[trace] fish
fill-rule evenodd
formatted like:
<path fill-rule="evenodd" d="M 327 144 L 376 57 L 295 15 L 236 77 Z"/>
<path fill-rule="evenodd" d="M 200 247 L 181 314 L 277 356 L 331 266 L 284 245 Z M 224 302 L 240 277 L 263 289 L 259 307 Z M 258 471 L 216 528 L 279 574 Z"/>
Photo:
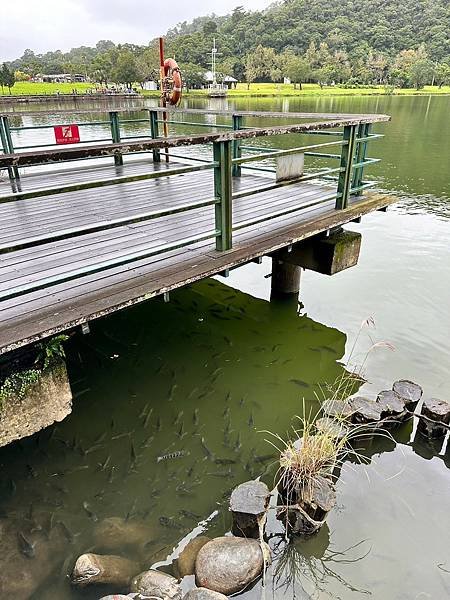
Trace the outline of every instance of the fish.
<path fill-rule="evenodd" d="M 115 466 L 111 466 L 109 474 L 108 481 L 110 483 L 112 483 L 114 476 L 115 470 Z"/>
<path fill-rule="evenodd" d="M 173 529 L 183 529 L 183 526 L 177 522 L 172 518 L 162 516 L 159 518 L 159 522 L 162 526 Z"/>
<path fill-rule="evenodd" d="M 188 432 L 184 432 L 184 425 L 185 424 L 181 423 L 179 430 L 177 433 L 177 436 L 181 439 L 188 434 L 186 433 Z"/>
<path fill-rule="evenodd" d="M 146 416 L 143 424 L 144 428 L 147 428 L 151 416 L 153 411 L 153 408 L 151 408 L 147 414 Z"/>
<path fill-rule="evenodd" d="M 35 558 L 35 548 L 36 542 L 31 542 L 26 538 L 22 532 L 19 532 L 18 535 L 20 551 L 22 554 L 28 558 Z"/>
<path fill-rule="evenodd" d="M 176 488 L 177 495 L 182 496 L 192 496 L 193 494 L 192 490 L 188 489 L 185 485 L 181 484 L 179 484 Z"/>
<path fill-rule="evenodd" d="M 156 462 L 158 463 L 162 461 L 178 458 L 180 458 L 186 455 L 186 451 L 182 450 L 178 451 L 176 451 L 171 453 L 158 456 Z"/>
<path fill-rule="evenodd" d="M 250 428 L 253 428 L 254 426 L 254 422 L 253 415 L 251 412 L 248 420 L 248 424 Z"/>
<path fill-rule="evenodd" d="M 125 521 L 128 521 L 131 517 L 135 515 L 136 511 L 136 508 L 137 500 L 136 498 L 130 508 L 125 517 Z"/>
<path fill-rule="evenodd" d="M 213 456 L 213 454 L 207 446 L 205 440 L 203 436 L 201 438 L 201 444 L 205 452 L 206 455 L 210 460 Z"/>
<path fill-rule="evenodd" d="M 302 380 L 293 378 L 289 380 L 290 382 L 295 384 L 300 387 L 305 388 L 309 388 L 310 386 L 308 383 Z"/>
<path fill-rule="evenodd" d="M 267 454 L 265 455 L 253 456 L 253 461 L 257 463 L 264 463 L 274 459 L 276 455 L 272 454 Z"/>
<path fill-rule="evenodd" d="M 184 412 L 182 409 L 178 414 L 173 423 L 173 425 L 175 425 L 179 424 L 184 413 Z"/>
<path fill-rule="evenodd" d="M 199 409 L 197 408 L 194 409 L 193 418 L 193 422 L 195 426 L 198 426 L 199 424 Z"/>
<path fill-rule="evenodd" d="M 155 428 L 158 432 L 159 431 L 161 430 L 162 424 L 160 416 L 158 415 L 155 426 Z"/>
<path fill-rule="evenodd" d="M 105 430 L 94 442 L 94 444 L 98 444 L 104 441 L 106 436 L 106 432 Z"/>
<path fill-rule="evenodd" d="M 219 465 L 227 465 L 236 464 L 237 461 L 235 459 L 225 458 L 217 458 L 213 460 L 215 461 L 214 462 Z"/>
<path fill-rule="evenodd" d="M 230 413 L 230 408 L 228 405 L 223 412 L 223 417 L 225 418 L 229 417 Z"/>
<path fill-rule="evenodd" d="M 233 344 L 231 340 L 231 339 L 226 336 L 223 337 L 223 338 L 226 343 L 231 347 L 233 346 Z"/>
<path fill-rule="evenodd" d="M 34 468 L 30 465 L 28 464 L 26 465 L 28 473 L 30 477 L 36 478 L 38 475 Z"/>
<path fill-rule="evenodd" d="M 80 535 L 80 533 L 74 534 L 66 525 L 63 521 L 59 520 L 57 524 L 61 529 L 63 532 L 69 543 L 73 543 L 76 537 Z"/>
<path fill-rule="evenodd" d="M 154 439 L 154 436 L 152 435 L 145 440 L 141 446 L 141 448 L 149 448 L 152 443 Z"/>
<path fill-rule="evenodd" d="M 131 436 L 134 432 L 134 430 L 126 432 L 124 432 L 111 437 L 111 440 L 116 440 Z"/>
<path fill-rule="evenodd" d="M 337 354 L 337 351 L 331 347 L 329 346 L 320 346 L 319 348 L 322 350 L 327 352 L 331 354 Z"/>
<path fill-rule="evenodd" d="M 175 390 L 176 390 L 178 386 L 175 382 L 171 387 L 169 391 L 168 397 L 168 401 L 172 401 L 174 396 Z"/>
<path fill-rule="evenodd" d="M 91 509 L 89 505 L 85 500 L 82 504 L 83 508 L 89 517 L 90 518 L 95 522 L 99 521 L 97 516 Z"/>
<path fill-rule="evenodd" d="M 234 446 L 234 450 L 237 451 L 241 448 L 242 444 L 240 438 L 240 434 L 239 432 Z"/>
<path fill-rule="evenodd" d="M 135 449 L 133 442 L 131 442 L 130 451 L 130 456 L 132 461 L 135 462 L 137 458 L 136 452 Z"/>
<path fill-rule="evenodd" d="M 216 477 L 221 477 L 228 478 L 233 477 L 233 473 L 230 466 L 229 471 L 221 472 L 223 471 L 212 472 L 208 473 L 208 475 Z"/>
<path fill-rule="evenodd" d="M 84 451 L 84 455 L 86 455 L 96 451 L 100 449 L 104 448 L 105 444 L 101 444 L 101 443 L 99 444 L 95 444 L 90 447 Z"/>
<path fill-rule="evenodd" d="M 77 472 L 89 469 L 89 465 L 79 465 L 71 469 L 66 472 L 67 474 L 71 474 Z"/>
<path fill-rule="evenodd" d="M 201 516 L 186 510 L 182 509 L 179 512 L 183 517 L 188 518 L 192 520 L 197 522 L 201 520 L 202 517 Z"/>
<path fill-rule="evenodd" d="M 150 403 L 146 403 L 138 417 L 140 419 L 144 418 L 146 415 L 148 410 L 149 404 Z"/>
<path fill-rule="evenodd" d="M 102 463 L 98 463 L 99 467 L 99 470 L 104 471 L 105 471 L 111 459 L 111 455 L 108 455 L 104 462 Z"/>

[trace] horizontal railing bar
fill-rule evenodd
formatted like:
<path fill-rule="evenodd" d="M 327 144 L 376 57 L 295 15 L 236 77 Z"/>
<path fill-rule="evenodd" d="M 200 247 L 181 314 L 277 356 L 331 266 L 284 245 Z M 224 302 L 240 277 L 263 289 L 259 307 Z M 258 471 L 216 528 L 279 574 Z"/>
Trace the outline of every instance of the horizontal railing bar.
<path fill-rule="evenodd" d="M 179 158 L 187 160 L 190 160 L 198 162 L 208 163 L 211 161 L 208 159 L 204 159 L 196 157 L 187 156 L 183 155 L 173 154 L 171 151 L 170 156 L 172 158 Z"/>
<path fill-rule="evenodd" d="M 257 167 L 253 166 L 244 165 L 241 167 L 249 170 L 260 171 L 265 172 L 276 173 L 276 170 L 272 168 Z"/>
<path fill-rule="evenodd" d="M 353 163 L 352 166 L 352 168 L 357 168 L 362 167 L 367 165 L 379 163 L 381 160 L 382 159 L 372 158 L 366 158 L 362 161 L 357 163 Z"/>
<path fill-rule="evenodd" d="M 284 156 L 297 153 L 303 153 L 307 151 L 312 149 L 333 146 L 337 145 L 340 146 L 344 146 L 348 144 L 348 142 L 343 140 L 339 140 L 335 141 L 299 147 L 287 150 L 279 150 L 276 152 L 270 152 L 265 155 L 261 154 L 254 156 L 250 156 L 232 159 L 233 164 L 241 164 L 247 162 L 255 162 L 260 160 L 269 159 L 280 156 Z"/>
<path fill-rule="evenodd" d="M 340 131 L 324 131 L 326 130 L 320 131 L 314 130 L 310 130 L 303 133 L 305 134 L 310 135 L 331 135 L 342 136 L 344 132 Z M 255 128 L 251 126 L 250 126 L 246 126 L 239 128 L 242 130 L 250 130 Z"/>
<path fill-rule="evenodd" d="M 53 242 L 68 239 L 82 235 L 103 231 L 127 225 L 143 222 L 161 217 L 184 212 L 213 205 L 218 203 L 218 199 L 213 199 L 184 204 L 166 209 L 149 211 L 138 214 L 131 217 L 124 217 L 102 221 L 88 225 L 70 228 L 47 234 L 38 235 L 14 242 L 13 245 L 7 244 L 0 244 L 0 254 L 4 254 L 15 251 L 42 245 L 48 242 Z"/>
<path fill-rule="evenodd" d="M 261 193 L 282 187 L 295 184 L 314 179 L 319 178 L 330 173 L 341 172 L 345 169 L 342 167 L 335 168 L 325 169 L 321 171 L 312 173 L 295 178 L 287 180 L 280 181 L 261 188 L 248 190 L 243 192 L 239 192 L 232 195 L 233 199 L 237 199 L 245 197 L 259 193 Z"/>
<path fill-rule="evenodd" d="M 31 126 L 9 127 L 10 131 L 36 130 L 43 129 L 52 129 L 59 124 L 50 124 L 48 125 L 35 125 Z M 73 125 L 77 125 L 79 127 L 93 126 L 104 125 L 109 125 L 111 121 L 95 121 L 93 122 L 70 123 Z"/>
<path fill-rule="evenodd" d="M 335 200 L 338 194 L 335 191 L 319 199 L 305 203 L 304 204 L 292 207 L 292 206 L 283 210 L 274 211 L 272 212 L 253 219 L 248 219 L 239 223 L 233 227 L 233 231 L 239 230 L 249 226 L 253 225 L 295 212 L 300 211 L 305 208 L 317 205 L 329 200 Z"/>
<path fill-rule="evenodd" d="M 119 123 L 121 124 L 128 123 L 143 123 L 150 124 L 149 118 L 144 118 L 140 119 L 120 119 Z"/>
<path fill-rule="evenodd" d="M 140 134 L 136 134 L 138 135 L 121 135 L 121 139 L 152 139 L 150 135 L 146 134 L 147 135 Z"/>
<path fill-rule="evenodd" d="M 132 253 L 119 258 L 106 260 L 91 266 L 71 270 L 63 275 L 44 278 L 35 283 L 24 284 L 0 293 L 0 300 L 6 300 L 39 290 L 48 288 L 52 286 L 107 270 L 111 268 L 127 264 L 159 254 L 187 246 L 194 243 L 218 237 L 220 235 L 220 231 L 216 229 L 199 236 L 192 236 L 175 242 L 163 244 L 150 250 L 143 250 Z"/>
<path fill-rule="evenodd" d="M 330 113 L 298 112 L 290 112 L 248 111 L 201 109 L 186 108 L 154 107 L 145 108 L 141 106 L 133 108 L 115 108 L 114 112 L 120 113 L 141 112 L 149 112 L 154 111 L 159 113 L 176 114 L 184 113 L 189 114 L 205 115 L 205 114 L 226 116 L 261 117 L 275 118 L 312 119 L 316 118 L 330 120 L 341 120 L 333 127 L 339 127 L 340 125 L 365 123 L 386 122 L 390 120 L 390 116 L 381 114 Z M 52 114 L 108 114 L 112 110 L 109 108 L 91 108 L 87 109 L 60 109 L 52 110 Z M 42 116 L 42 111 L 10 111 L 8 112 L 1 112 L 0 116 Z M 316 129 L 322 129 L 323 123 L 318 123 Z M 352 119 L 352 123 L 347 122 Z"/>
<path fill-rule="evenodd" d="M 59 146 L 59 145 L 54 142 L 53 143 L 43 144 L 39 144 L 27 146 L 17 146 L 16 145 L 15 150 L 19 150 L 36 148 L 55 147 L 55 148 Z M 110 138 L 99 138 L 101 139 L 87 140 L 83 140 L 82 144 L 83 143 L 97 143 L 108 142 L 112 139 Z M 148 137 L 150 136 L 145 136 Z"/>
<path fill-rule="evenodd" d="M 305 156 L 310 156 L 322 158 L 333 159 L 341 159 L 341 155 L 339 154 L 326 153 L 312 152 L 304 152 Z"/>
<path fill-rule="evenodd" d="M 204 135 L 188 136 L 175 136 L 168 138 L 161 138 L 142 142 L 138 141 L 123 143 L 108 144 L 107 146 L 98 145 L 89 147 L 65 148 L 57 152 L 43 151 L 31 153 L 13 154 L 5 155 L 0 157 L 0 168 L 37 164 L 44 162 L 57 162 L 66 158 L 76 158 L 87 154 L 91 156 L 104 156 L 109 155 L 113 156 L 118 153 L 131 153 L 137 151 L 199 145 L 211 142 L 222 142 L 296 133 L 301 133 L 318 127 L 331 128 L 335 127 L 339 124 L 356 125 L 360 124 L 360 118 L 346 121 L 328 121 L 321 123 L 309 123 L 286 126 L 273 126 L 261 129 L 231 131 L 227 133 L 209 133 Z M 348 142 L 340 140 L 318 145 L 304 146 L 304 151 L 329 145 L 343 145 Z M 258 160 L 258 157 L 249 157 L 245 159 L 233 159 L 233 162 L 240 161 Z"/>
<path fill-rule="evenodd" d="M 241 150 L 246 150 L 260 152 L 268 152 L 275 153 L 280 151 L 282 149 L 270 148 L 259 147 L 247 146 L 241 146 Z M 305 152 L 304 154 L 309 156 L 313 156 L 327 158 L 333 158 L 340 159 L 342 155 L 338 154 L 317 153 L 311 152 Z"/>
<path fill-rule="evenodd" d="M 161 123 L 161 124 L 166 123 L 175 125 L 179 124 L 180 125 L 189 125 L 194 126 L 201 127 L 220 128 L 233 129 L 232 125 L 218 124 L 212 124 L 193 122 L 174 120 L 169 120 L 165 121 L 161 119 L 156 122 Z"/>
<path fill-rule="evenodd" d="M 371 140 L 384 138 L 386 136 L 383 134 L 371 134 L 365 137 L 357 138 L 355 139 L 356 143 L 359 143 L 371 141 Z"/>
<path fill-rule="evenodd" d="M 351 193 L 364 190 L 365 189 L 371 188 L 375 186 L 377 182 L 375 181 L 365 181 L 367 182 L 363 182 L 360 186 L 352 188 L 351 187 L 350 193 Z"/>
<path fill-rule="evenodd" d="M 57 187 L 49 187 L 31 191 L 17 192 L 11 194 L 0 196 L 0 204 L 14 201 L 20 199 L 28 199 L 77 191 L 127 183 L 154 179 L 204 170 L 213 168 L 220 165 L 216 162 L 210 162 L 209 164 L 201 165 L 191 165 L 184 167 L 141 174 L 117 177 L 109 179 L 94 180 L 85 182 L 69 184 Z"/>

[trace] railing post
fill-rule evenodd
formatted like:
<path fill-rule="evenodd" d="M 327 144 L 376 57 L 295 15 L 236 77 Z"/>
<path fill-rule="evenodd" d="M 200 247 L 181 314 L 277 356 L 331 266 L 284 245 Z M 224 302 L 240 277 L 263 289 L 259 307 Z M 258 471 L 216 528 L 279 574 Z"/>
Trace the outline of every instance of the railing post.
<path fill-rule="evenodd" d="M 159 136 L 159 132 L 158 115 L 157 111 L 151 110 L 149 112 L 150 117 L 150 121 L 151 135 L 152 139 L 157 139 Z M 161 158 L 160 157 L 160 149 L 153 149 L 153 162 L 160 162 Z"/>
<path fill-rule="evenodd" d="M 348 200 L 352 178 L 352 168 L 355 145 L 356 129 L 356 125 L 348 125 L 344 127 L 343 140 L 347 143 L 342 148 L 340 166 L 342 170 L 339 175 L 337 190 L 338 198 L 337 196 L 335 208 L 338 209 L 345 209 L 348 205 Z"/>
<path fill-rule="evenodd" d="M 121 143 L 119 116 L 117 111 L 110 111 L 109 114 L 110 120 L 112 143 Z M 120 166 L 123 165 L 123 158 L 121 154 L 114 154 L 114 161 L 116 166 Z"/>
<path fill-rule="evenodd" d="M 243 119 L 242 115 L 233 114 L 232 119 L 233 130 L 236 131 L 242 128 Z M 240 158 L 242 154 L 240 146 L 241 146 L 240 140 L 233 140 L 233 158 Z M 232 173 L 233 177 L 237 177 L 241 176 L 241 164 L 234 164 L 232 168 Z"/>
<path fill-rule="evenodd" d="M 216 240 L 216 249 L 222 251 L 231 249 L 232 245 L 232 141 L 213 142 L 213 153 L 214 161 L 219 163 L 214 169 L 214 191 L 217 202 L 215 206 L 215 227 L 220 233 Z"/>
<path fill-rule="evenodd" d="M 362 184 L 363 179 L 364 165 L 359 167 L 355 167 L 353 175 L 352 183 L 351 187 L 350 194 L 358 194 L 359 192 L 352 192 L 352 189 L 358 189 Z M 360 163 L 365 161 L 367 153 L 367 141 L 356 143 L 355 162 Z M 356 141 L 359 139 L 368 137 L 370 133 L 371 123 L 361 124 L 358 127 Z"/>
<path fill-rule="evenodd" d="M 7 116 L 2 116 L 0 119 L 0 136 L 2 144 L 3 152 L 7 154 L 10 153 L 14 153 L 14 148 L 13 144 L 10 130 L 9 125 L 9 121 Z M 8 173 L 10 180 L 18 179 L 20 178 L 19 171 L 18 167 L 8 167 Z"/>

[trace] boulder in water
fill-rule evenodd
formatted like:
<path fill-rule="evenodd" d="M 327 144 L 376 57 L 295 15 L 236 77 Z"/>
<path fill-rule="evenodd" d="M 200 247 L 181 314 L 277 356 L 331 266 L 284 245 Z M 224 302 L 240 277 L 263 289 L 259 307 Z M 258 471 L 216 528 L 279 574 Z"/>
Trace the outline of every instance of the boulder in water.
<path fill-rule="evenodd" d="M 104 584 L 113 585 L 122 588 L 128 587 L 131 579 L 139 570 L 139 565 L 135 562 L 119 556 L 109 555 L 102 555 L 87 553 L 80 556 L 76 562 L 71 577 L 72 584 L 82 587 L 92 584 Z"/>
<path fill-rule="evenodd" d="M 424 401 L 421 412 L 423 416 L 419 422 L 419 431 L 424 435 L 432 439 L 437 439 L 445 437 L 450 421 L 450 402 L 435 398 L 428 398 Z"/>
<path fill-rule="evenodd" d="M 96 549 L 113 552 L 132 547 L 139 549 L 154 538 L 154 533 L 145 523 L 135 520 L 126 520 L 120 517 L 109 517 L 95 524 L 94 531 L 94 541 Z"/>
<path fill-rule="evenodd" d="M 161 600 L 181 600 L 182 596 L 182 590 L 177 580 L 172 576 L 161 571 L 151 569 L 143 572 L 134 577 L 131 582 L 130 591 L 139 593 L 143 596 L 155 597 Z"/>
<path fill-rule="evenodd" d="M 381 414 L 381 419 L 385 421 L 387 425 L 391 422 L 398 423 L 409 417 L 408 412 L 405 407 L 405 402 L 403 398 L 393 390 L 384 390 L 379 393 L 377 397 L 376 402 L 380 408 Z"/>
<path fill-rule="evenodd" d="M 356 396 L 349 398 L 348 403 L 351 409 L 351 419 L 353 423 L 360 424 L 366 424 L 375 423 L 379 421 L 381 417 L 381 408 L 374 400 L 361 396 Z"/>
<path fill-rule="evenodd" d="M 188 592 L 183 598 L 183 600 L 227 600 L 227 596 L 224 595 L 218 592 L 213 591 L 206 588 L 197 588 Z"/>
<path fill-rule="evenodd" d="M 203 546 L 211 540 L 211 538 L 204 536 L 198 536 L 190 541 L 180 554 L 175 563 L 175 574 L 181 578 L 185 576 L 194 574 L 195 570 L 195 563 L 198 553 Z"/>
<path fill-rule="evenodd" d="M 246 588 L 261 575 L 264 565 L 264 557 L 261 545 L 257 540 L 225 536 L 214 539 L 201 548 L 196 559 L 195 572 L 197 586 L 202 587 L 227 595 L 239 592 Z"/>

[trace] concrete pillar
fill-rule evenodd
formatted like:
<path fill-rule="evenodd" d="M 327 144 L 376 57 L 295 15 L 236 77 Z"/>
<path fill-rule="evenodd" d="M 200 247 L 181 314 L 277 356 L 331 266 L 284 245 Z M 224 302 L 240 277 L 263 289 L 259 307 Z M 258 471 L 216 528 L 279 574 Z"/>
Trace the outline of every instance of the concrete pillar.
<path fill-rule="evenodd" d="M 280 260 L 276 257 L 272 257 L 271 295 L 275 296 L 298 295 L 300 288 L 301 267 Z"/>

